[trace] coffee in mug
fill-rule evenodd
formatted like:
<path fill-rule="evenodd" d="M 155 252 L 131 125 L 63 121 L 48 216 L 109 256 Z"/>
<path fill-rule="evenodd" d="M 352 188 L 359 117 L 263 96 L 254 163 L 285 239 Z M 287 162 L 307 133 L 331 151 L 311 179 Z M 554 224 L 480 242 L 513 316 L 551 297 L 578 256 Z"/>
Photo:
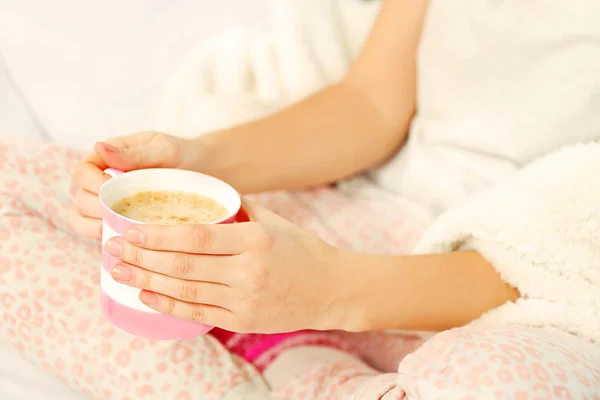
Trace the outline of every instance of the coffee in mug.
<path fill-rule="evenodd" d="M 118 201 L 111 207 L 113 211 L 127 218 L 149 224 L 171 225 L 184 224 L 209 224 L 227 217 L 228 213 L 224 206 L 212 198 L 194 193 L 179 191 L 144 191 L 124 198 Z"/>

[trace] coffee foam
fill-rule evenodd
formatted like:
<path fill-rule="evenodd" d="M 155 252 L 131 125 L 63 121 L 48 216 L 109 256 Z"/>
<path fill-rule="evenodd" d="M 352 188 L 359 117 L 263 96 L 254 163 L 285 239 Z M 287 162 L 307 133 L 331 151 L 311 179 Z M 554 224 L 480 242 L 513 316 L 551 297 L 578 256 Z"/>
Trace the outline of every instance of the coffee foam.
<path fill-rule="evenodd" d="M 205 224 L 215 222 L 227 217 L 228 213 L 224 206 L 212 198 L 194 193 L 179 191 L 145 191 L 124 198 L 118 201 L 111 207 L 114 212 L 133 220 L 145 223 L 166 225 L 189 224 Z"/>

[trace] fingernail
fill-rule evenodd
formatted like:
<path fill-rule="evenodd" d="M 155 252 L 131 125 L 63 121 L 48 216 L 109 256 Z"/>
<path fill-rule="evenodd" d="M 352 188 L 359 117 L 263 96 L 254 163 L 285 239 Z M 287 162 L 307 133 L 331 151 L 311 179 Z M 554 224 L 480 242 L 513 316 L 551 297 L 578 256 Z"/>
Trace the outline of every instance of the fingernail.
<path fill-rule="evenodd" d="M 116 147 L 107 143 L 101 142 L 98 143 L 103 147 L 106 152 L 111 153 L 115 153 L 119 152 L 119 149 Z"/>
<path fill-rule="evenodd" d="M 158 296 L 155 293 L 146 291 L 141 291 L 139 297 L 140 301 L 148 305 L 153 305 L 157 304 L 158 300 Z"/>
<path fill-rule="evenodd" d="M 126 230 L 124 234 L 124 238 L 129 242 L 135 244 L 142 244 L 143 240 L 143 234 L 138 229 L 134 228 L 130 228 Z"/>
<path fill-rule="evenodd" d="M 111 255 L 114 257 L 120 257 L 121 255 L 121 245 L 118 241 L 117 239 L 111 239 L 105 243 L 105 250 Z"/>
<path fill-rule="evenodd" d="M 117 264 L 111 269 L 111 274 L 114 279 L 118 281 L 124 282 L 128 282 L 132 280 L 133 276 L 133 272 L 130 268 L 123 264 Z"/>

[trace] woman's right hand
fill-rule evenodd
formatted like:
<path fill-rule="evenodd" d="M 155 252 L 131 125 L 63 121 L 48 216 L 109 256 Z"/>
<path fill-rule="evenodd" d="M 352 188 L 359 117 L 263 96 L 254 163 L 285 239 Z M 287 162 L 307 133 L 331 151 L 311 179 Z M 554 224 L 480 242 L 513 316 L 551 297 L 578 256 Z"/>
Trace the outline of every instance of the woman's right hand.
<path fill-rule="evenodd" d="M 102 171 L 110 167 L 126 171 L 157 167 L 199 170 L 199 147 L 190 140 L 176 137 L 162 133 L 152 132 L 143 132 L 122 137 L 110 139 L 105 142 L 95 144 L 94 150 L 90 153 L 73 168 L 71 176 L 71 193 L 73 197 L 72 205 L 68 215 L 68 222 L 72 229 L 81 234 L 94 239 L 101 237 L 102 218 L 98 192 L 103 183 L 111 178 Z"/>

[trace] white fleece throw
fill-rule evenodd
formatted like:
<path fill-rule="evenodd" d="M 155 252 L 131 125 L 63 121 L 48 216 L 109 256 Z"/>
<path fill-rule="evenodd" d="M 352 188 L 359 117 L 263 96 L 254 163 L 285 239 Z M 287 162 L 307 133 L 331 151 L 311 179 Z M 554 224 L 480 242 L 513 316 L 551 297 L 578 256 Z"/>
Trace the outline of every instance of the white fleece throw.
<path fill-rule="evenodd" d="M 491 262 L 504 280 L 519 290 L 522 297 L 515 303 L 508 303 L 487 313 L 473 324 L 514 324 L 538 327 L 553 327 L 579 335 L 600 345 L 600 143 L 589 143 L 562 149 L 533 163 L 507 182 L 479 193 L 442 215 L 426 232 L 415 250 L 420 253 L 443 252 L 472 249 L 478 251 Z"/>

